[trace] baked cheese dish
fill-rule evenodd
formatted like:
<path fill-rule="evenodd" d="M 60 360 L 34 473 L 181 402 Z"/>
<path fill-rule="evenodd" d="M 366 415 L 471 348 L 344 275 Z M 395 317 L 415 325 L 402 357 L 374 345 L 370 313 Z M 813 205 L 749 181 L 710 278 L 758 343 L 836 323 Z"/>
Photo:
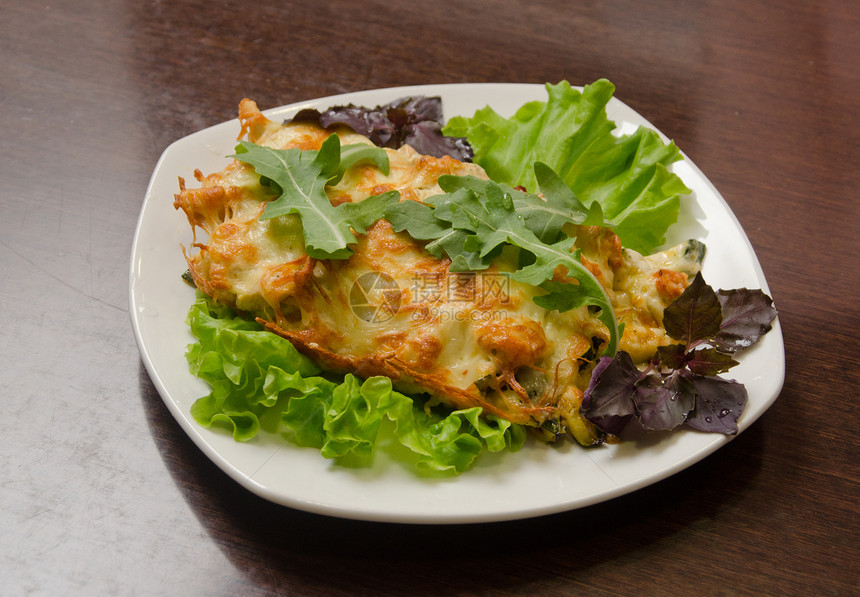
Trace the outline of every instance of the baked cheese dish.
<path fill-rule="evenodd" d="M 433 257 L 420 242 L 380 218 L 359 235 L 347 259 L 316 259 L 305 253 L 301 217 L 294 213 L 261 220 L 264 207 L 277 196 L 250 164 L 235 160 L 222 171 L 205 175 L 197 169 L 194 189 L 181 179 L 174 205 L 185 213 L 195 235 L 191 246 L 183 248 L 193 282 L 202 292 L 263 324 L 268 330 L 285 338 L 329 372 L 352 372 L 361 377 L 384 375 L 402 392 L 430 394 L 431 400 L 458 408 L 481 407 L 483 412 L 539 429 L 552 438 L 568 434 L 586 446 L 598 440 L 599 432 L 579 414 L 579 407 L 595 361 L 609 340 L 609 332 L 590 306 L 562 312 L 541 308 L 532 299 L 544 290 L 510 278 L 519 258 L 514 251 L 503 250 L 487 271 L 452 273 L 450 260 Z M 624 330 L 618 347 L 640 362 L 649 359 L 659 346 L 671 343 L 662 325 L 662 310 L 680 295 L 699 270 L 705 248 L 695 240 L 647 257 L 625 248 L 609 228 L 567 225 L 564 232 L 575 238 L 582 262 L 602 285 Z M 425 201 L 442 192 L 437 180 L 443 175 L 467 175 L 487 179 L 485 172 L 475 164 L 420 154 L 408 146 L 386 150 L 390 167 L 385 174 L 375 164 L 360 163 L 350 168 L 338 183 L 325 189 L 331 204 L 356 203 L 389 191 L 399 191 L 401 201 Z M 343 126 L 332 132 L 309 122 L 276 123 L 266 118 L 248 98 L 240 103 L 241 138 L 256 144 L 279 149 L 318 150 L 329 135 L 337 134 L 343 144 L 371 144 L 370 140 Z"/>

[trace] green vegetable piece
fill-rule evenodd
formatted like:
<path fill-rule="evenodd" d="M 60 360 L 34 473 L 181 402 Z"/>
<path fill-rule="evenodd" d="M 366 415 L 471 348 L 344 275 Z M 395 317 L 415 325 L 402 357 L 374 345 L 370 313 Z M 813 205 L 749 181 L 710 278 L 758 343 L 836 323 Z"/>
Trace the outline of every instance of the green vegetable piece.
<path fill-rule="evenodd" d="M 337 206 L 336 210 L 342 212 L 346 220 L 356 233 L 362 234 L 366 233 L 366 229 L 378 220 L 384 217 L 387 210 L 390 206 L 398 203 L 400 199 L 400 193 L 397 191 L 389 191 L 382 194 L 369 197 L 361 201 L 353 203 L 343 203 Z"/>
<path fill-rule="evenodd" d="M 388 175 L 390 170 L 390 166 L 388 156 L 384 149 L 366 144 L 359 143 L 343 146 L 340 153 L 340 162 L 334 177 L 327 182 L 327 185 L 331 186 L 335 185 L 340 181 L 347 170 L 352 167 L 362 163 L 371 163 L 376 165 L 383 174 Z M 331 137 L 337 138 L 337 135 L 331 135 Z"/>
<path fill-rule="evenodd" d="M 542 163 L 557 174 L 585 206 L 600 205 L 603 215 L 614 223 L 613 227 L 624 245 L 645 254 L 651 253 L 665 241 L 665 231 L 678 219 L 680 196 L 691 192 L 676 175 L 665 168 L 682 157 L 674 143 L 664 143 L 655 132 L 641 127 L 629 135 L 616 136 L 611 133 L 616 125 L 607 119 L 606 107 L 615 89 L 609 81 L 601 79 L 579 91 L 564 80 L 556 85 L 547 84 L 548 101 L 526 103 L 509 119 L 505 119 L 488 107 L 478 110 L 471 118 L 457 117 L 451 119 L 443 130 L 444 134 L 467 138 L 475 152 L 474 161 L 486 169 L 488 176 L 498 183 L 534 189 L 540 181 L 535 162 Z"/>
<path fill-rule="evenodd" d="M 289 388 L 299 391 L 308 391 L 304 378 L 316 375 L 320 370 L 311 360 L 302 355 L 283 339 L 262 329 L 258 323 L 237 317 L 228 307 L 214 302 L 198 291 L 197 299 L 189 311 L 186 321 L 198 341 L 188 347 L 186 355 L 191 373 L 207 381 L 211 387 L 211 393 L 196 401 L 191 408 L 192 418 L 205 427 L 216 425 L 228 427 L 236 441 L 247 441 L 255 437 L 260 428 L 260 416 L 277 405 L 279 393 Z M 269 379 L 279 377 L 279 386 Z"/>
<path fill-rule="evenodd" d="M 437 218 L 432 203 L 436 201 L 458 201 L 458 197 L 465 197 L 469 191 L 464 190 L 459 194 L 449 198 L 444 195 L 429 198 L 425 204 L 414 201 L 403 201 L 386 208 L 385 217 L 399 233 L 405 231 L 415 239 L 429 241 L 425 246 L 426 250 L 437 259 L 448 257 L 452 260 L 451 271 L 479 271 L 487 268 L 495 257 L 495 253 L 482 257 L 478 251 L 466 248 L 466 242 L 471 235 L 470 231 L 453 228 L 450 222 Z"/>
<path fill-rule="evenodd" d="M 575 239 L 569 237 L 551 245 L 542 242 L 527 226 L 523 215 L 517 211 L 512 197 L 498 185 L 489 181 L 484 183 L 484 196 L 473 195 L 469 200 L 452 204 L 449 210 L 444 210 L 437 217 L 451 219 L 453 226 L 472 230 L 475 234 L 468 239 L 480 244 L 482 257 L 505 244 L 511 244 L 534 256 L 534 262 L 512 274 L 513 279 L 544 288 L 548 293 L 534 298 L 535 303 L 549 310 L 564 311 L 581 306 L 592 305 L 601 309 L 598 317 L 609 330 L 610 340 L 603 353 L 610 356 L 615 353 L 620 335 L 612 304 L 602 287 L 587 268 L 581 264 L 578 250 L 572 251 Z M 553 282 L 554 271 L 559 266 L 563 266 L 576 283 Z M 463 178 L 445 177 L 439 181 L 442 188 L 454 188 Z"/>
<path fill-rule="evenodd" d="M 574 192 L 567 185 L 549 166 L 537 161 L 534 166 L 537 183 L 543 194 L 543 205 L 526 205 L 522 203 L 517 205 L 517 211 L 530 223 L 528 227 L 546 242 L 557 241 L 547 234 L 559 229 L 568 222 L 575 224 L 614 227 L 612 223 L 605 221 L 600 203 L 594 201 L 588 208 L 581 203 Z"/>
<path fill-rule="evenodd" d="M 370 209 L 361 210 L 359 221 L 352 220 L 353 210 L 337 208 L 331 204 L 324 187 L 339 181 L 346 169 L 360 162 L 370 160 L 375 162 L 384 173 L 388 171 L 387 155 L 383 149 L 364 145 L 341 147 L 338 135 L 331 135 L 323 143 L 319 151 L 303 151 L 297 148 L 282 150 L 266 147 L 243 141 L 236 148 L 235 158 L 252 166 L 270 184 L 276 185 L 279 196 L 265 206 L 261 219 L 267 219 L 293 213 L 299 214 L 302 222 L 306 254 L 321 259 L 345 259 L 353 253 L 348 245 L 356 241 L 353 230 L 364 231 Z M 383 214 L 379 208 L 377 219 Z"/>
<path fill-rule="evenodd" d="M 426 413 L 421 403 L 392 389 L 391 381 L 383 376 L 361 380 L 349 374 L 340 380 L 321 376 L 319 368 L 283 338 L 263 329 L 258 323 L 244 319 L 200 292 L 189 311 L 186 321 L 197 340 L 188 347 L 186 355 L 192 373 L 209 383 L 212 391 L 192 404 L 191 414 L 198 423 L 206 427 L 224 427 L 239 441 L 250 441 L 262 430 L 281 433 L 293 444 L 320 449 L 322 455 L 344 465 L 365 466 L 370 463 L 374 453 L 381 445 L 398 460 L 418 471 L 430 471 L 436 474 L 459 474 L 470 468 L 482 453 L 520 449 L 525 439 L 525 428 L 492 417 L 482 418 L 480 409 Z M 407 450 L 391 449 L 395 445 Z"/>
<path fill-rule="evenodd" d="M 556 198 L 545 201 L 548 210 L 534 209 L 530 211 L 521 209 L 541 199 L 492 182 L 470 176 L 445 175 L 439 178 L 439 185 L 447 193 L 429 199 L 435 207 L 393 206 L 385 214 L 398 230 L 406 230 L 418 239 L 434 241 L 433 250 L 443 249 L 452 260 L 451 271 L 485 269 L 506 245 L 513 245 L 533 257 L 531 264 L 512 273 L 512 278 L 544 289 L 546 294 L 538 296 L 533 300 L 545 309 L 563 311 L 587 305 L 600 308 L 599 318 L 609 330 L 610 340 L 604 351 L 609 356 L 616 352 L 620 333 L 610 300 L 601 285 L 581 262 L 578 251 L 572 251 L 575 239 L 567 237 L 553 244 L 544 243 L 530 227 L 530 221 L 541 234 L 554 238 L 560 233 L 563 223 L 585 221 L 596 214 Z M 563 266 L 576 283 L 565 283 L 552 281 L 557 266 Z M 570 199 L 570 190 L 565 187 L 564 199 Z"/>

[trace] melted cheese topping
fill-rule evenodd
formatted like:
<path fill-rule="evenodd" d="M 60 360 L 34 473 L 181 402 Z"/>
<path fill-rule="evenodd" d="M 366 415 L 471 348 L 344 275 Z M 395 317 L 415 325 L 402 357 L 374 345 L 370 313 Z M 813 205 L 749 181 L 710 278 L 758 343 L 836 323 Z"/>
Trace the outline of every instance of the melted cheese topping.
<path fill-rule="evenodd" d="M 541 289 L 511 280 L 517 255 L 508 249 L 484 272 L 452 273 L 449 260 L 433 258 L 419 243 L 381 219 L 359 237 L 348 260 L 315 260 L 304 253 L 301 220 L 294 214 L 259 220 L 266 202 L 274 199 L 251 166 L 235 161 L 222 171 L 206 176 L 196 170 L 199 188 L 189 189 L 182 180 L 174 205 L 185 212 L 195 233 L 192 249 L 185 254 L 196 285 L 215 299 L 250 314 L 330 370 L 353 372 L 360 376 L 387 375 L 405 392 L 426 392 L 456 408 L 481 406 L 485 412 L 535 427 L 553 421 L 556 429 L 577 435 L 589 426 L 577 412 L 597 353 L 608 340 L 606 327 L 585 307 L 562 313 L 544 310 L 531 300 Z M 701 257 L 688 247 L 646 258 L 622 248 L 615 234 L 604 228 L 571 226 L 566 231 L 577 238 L 583 261 L 605 288 L 625 329 L 619 346 L 639 360 L 650 358 L 658 346 L 669 342 L 661 324 L 663 308 L 684 290 Z M 327 191 L 331 203 L 355 202 L 393 189 L 405 200 L 420 201 L 441 191 L 436 180 L 443 174 L 487 176 L 478 165 L 421 155 L 407 146 L 387 151 L 391 170 L 386 176 L 372 165 L 357 165 Z M 249 99 L 239 104 L 242 133 L 252 142 L 276 148 L 318 149 L 330 132 L 306 123 L 277 124 L 266 119 Z M 344 128 L 335 132 L 345 144 L 371 141 Z"/>

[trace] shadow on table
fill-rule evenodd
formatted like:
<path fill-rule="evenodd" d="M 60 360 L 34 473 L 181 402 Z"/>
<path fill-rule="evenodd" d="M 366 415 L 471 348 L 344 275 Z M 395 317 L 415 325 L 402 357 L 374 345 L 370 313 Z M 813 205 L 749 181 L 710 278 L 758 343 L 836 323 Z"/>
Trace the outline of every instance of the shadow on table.
<path fill-rule="evenodd" d="M 158 449 L 177 486 L 210 536 L 256 591 L 275 592 L 289 586 L 298 593 L 341 594 L 432 594 L 467 590 L 474 593 L 564 586 L 574 578 L 579 582 L 602 575 L 614 561 L 631 560 L 661 541 L 708 524 L 721 510 L 729 510 L 759 473 L 763 440 L 761 425 L 755 425 L 716 453 L 688 469 L 654 485 L 604 503 L 565 513 L 518 521 L 465 525 L 403 525 L 346 520 L 302 512 L 268 502 L 248 491 L 226 475 L 197 448 L 171 416 L 141 364 L 139 378 L 144 410 Z M 644 579 L 629 579 L 634 585 Z"/>

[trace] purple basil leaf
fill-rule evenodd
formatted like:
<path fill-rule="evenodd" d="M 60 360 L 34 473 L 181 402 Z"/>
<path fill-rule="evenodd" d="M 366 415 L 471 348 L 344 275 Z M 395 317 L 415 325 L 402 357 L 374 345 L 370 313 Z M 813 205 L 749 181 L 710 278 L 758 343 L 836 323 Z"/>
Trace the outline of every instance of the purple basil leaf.
<path fill-rule="evenodd" d="M 399 130 L 413 122 L 410 113 L 405 109 L 398 107 L 388 107 L 384 113 L 388 121 L 393 124 L 396 129 Z"/>
<path fill-rule="evenodd" d="M 315 109 L 305 109 L 300 111 L 293 117 L 292 122 L 303 122 L 315 124 L 327 129 L 337 125 L 346 125 L 354 131 L 371 139 L 376 145 L 384 147 L 392 138 L 396 132 L 393 124 L 386 119 L 385 114 L 369 111 L 368 109 L 350 104 L 331 108 L 322 113 Z"/>
<path fill-rule="evenodd" d="M 727 371 L 732 367 L 738 364 L 730 355 L 719 352 L 713 348 L 703 348 L 691 351 L 687 356 L 686 361 L 687 366 L 693 373 L 704 376 L 713 376 Z"/>
<path fill-rule="evenodd" d="M 402 110 L 411 116 L 411 122 L 435 121 L 441 122 L 443 114 L 441 98 L 437 96 L 432 97 L 420 96 L 415 96 L 411 97 L 407 97 L 391 102 L 388 106 Z"/>
<path fill-rule="evenodd" d="M 328 128 L 336 124 L 343 124 L 348 126 L 358 133 L 368 136 L 372 133 L 373 127 L 366 108 L 350 104 L 345 106 L 339 106 L 333 107 L 325 111 L 320 114 L 319 123 L 323 128 Z M 384 120 L 378 122 L 384 122 Z"/>
<path fill-rule="evenodd" d="M 636 412 L 633 398 L 636 382 L 642 377 L 642 373 L 637 369 L 629 354 L 619 350 L 614 357 L 602 357 L 594 369 L 589 386 L 584 395 L 580 410 L 583 416 L 605 432 L 614 435 L 619 435 Z"/>
<path fill-rule="evenodd" d="M 326 129 L 339 124 L 348 126 L 358 133 L 368 137 L 375 145 L 383 147 L 395 147 L 397 140 L 397 126 L 390 121 L 384 111 L 376 110 L 369 110 L 365 108 L 350 105 L 341 107 L 334 107 L 322 113 L 320 119 L 320 125 Z"/>
<path fill-rule="evenodd" d="M 668 376 L 650 375 L 641 380 L 636 386 L 636 391 L 634 399 L 639 415 L 640 422 L 646 429 L 657 430 L 670 430 L 684 423 L 693 407 L 695 402 L 695 394 L 692 384 L 681 375 L 674 374 Z"/>
<path fill-rule="evenodd" d="M 747 402 L 747 391 L 743 385 L 733 380 L 727 380 L 716 377 L 708 377 L 692 374 L 685 374 L 686 378 L 691 382 L 696 392 L 695 405 L 686 422 L 687 425 L 701 431 L 729 434 L 737 434 L 737 421 Z"/>
<path fill-rule="evenodd" d="M 686 344 L 689 349 L 696 342 L 709 339 L 719 332 L 722 319 L 722 312 L 719 300 L 712 288 L 705 283 L 701 273 L 698 273 L 693 281 L 677 299 L 664 310 L 663 319 L 664 327 L 669 336 Z"/>
<path fill-rule="evenodd" d="M 407 143 L 420 153 L 437 157 L 448 155 L 460 161 L 470 162 L 475 155 L 466 138 L 447 137 L 442 134 L 442 109 L 441 98 L 417 96 L 401 98 L 382 106 L 368 108 L 351 105 L 333 107 L 321 112 L 311 109 L 301 110 L 292 121 L 314 122 L 327 129 L 337 125 L 345 125 L 368 138 L 378 146 L 396 149 Z"/>
<path fill-rule="evenodd" d="M 420 153 L 437 157 L 448 155 L 462 162 L 471 162 L 475 156 L 470 144 L 463 138 L 442 136 L 441 125 L 435 121 L 424 121 L 419 123 L 405 127 L 402 142 L 411 146 Z"/>
<path fill-rule="evenodd" d="M 682 344 L 673 344 L 665 346 L 659 346 L 657 350 L 657 357 L 660 364 L 664 367 L 670 369 L 679 369 L 683 368 L 686 362 L 686 347 Z"/>
<path fill-rule="evenodd" d="M 312 108 L 305 108 L 296 113 L 290 121 L 293 122 L 305 122 L 319 125 L 321 114 L 319 110 Z M 286 124 L 287 120 L 283 123 Z"/>
<path fill-rule="evenodd" d="M 761 290 L 744 289 L 718 290 L 717 295 L 722 307 L 723 321 L 720 330 L 710 342 L 713 346 L 722 351 L 732 353 L 748 348 L 759 341 L 761 337 L 771 329 L 771 324 L 777 315 L 772 299 Z"/>

